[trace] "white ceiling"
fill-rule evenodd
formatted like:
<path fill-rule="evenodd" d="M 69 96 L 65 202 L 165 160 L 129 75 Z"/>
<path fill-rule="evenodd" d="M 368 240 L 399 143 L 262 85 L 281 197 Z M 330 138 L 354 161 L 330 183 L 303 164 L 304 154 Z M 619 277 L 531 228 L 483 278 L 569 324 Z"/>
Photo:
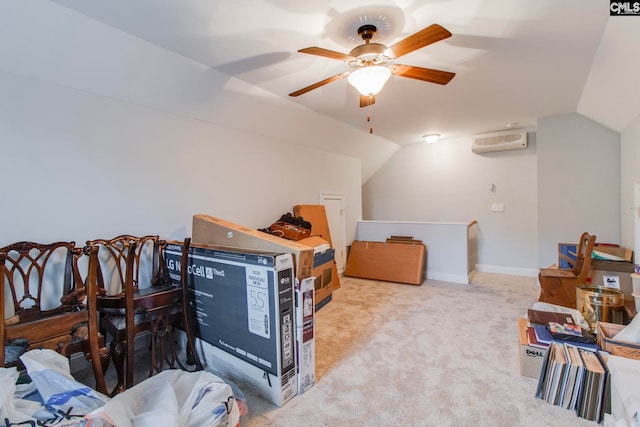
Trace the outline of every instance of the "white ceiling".
<path fill-rule="evenodd" d="M 358 0 L 314 1 L 286 0 L 108 0 L 53 0 L 60 4 L 104 23 L 318 112 L 345 122 L 368 132 L 371 124 L 375 134 L 398 144 L 419 143 L 423 134 L 438 133 L 446 139 L 505 129 L 512 122 L 517 127 L 533 127 L 537 118 L 576 112 L 599 44 L 609 18 L 608 3 L 598 0 L 376 0 L 368 2 Z M 452 32 L 453 36 L 402 57 L 400 63 L 455 72 L 455 78 L 446 86 L 393 76 L 379 95 L 373 107 L 360 109 L 357 92 L 342 79 L 295 98 L 289 97 L 289 93 L 349 69 L 342 61 L 298 53 L 298 49 L 315 46 L 346 53 L 361 42 L 357 35 L 357 27 L 371 21 L 380 27 L 378 42 L 388 46 L 433 23 L 438 23 Z M 367 113 L 371 115 L 370 124 L 366 122 Z"/>

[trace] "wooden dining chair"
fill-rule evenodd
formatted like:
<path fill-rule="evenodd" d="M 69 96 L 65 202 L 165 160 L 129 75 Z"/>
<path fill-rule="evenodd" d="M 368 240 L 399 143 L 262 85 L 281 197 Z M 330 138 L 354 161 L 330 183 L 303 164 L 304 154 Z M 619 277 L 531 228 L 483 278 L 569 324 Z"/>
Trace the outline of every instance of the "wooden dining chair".
<path fill-rule="evenodd" d="M 166 367 L 187 369 L 178 356 L 173 335 L 174 324 L 180 324 L 187 332 L 188 361 L 196 365 L 195 369 L 202 369 L 193 344 L 194 338 L 190 331 L 189 312 L 184 286 L 174 286 L 168 276 L 163 256 L 163 248 L 167 244 L 156 235 L 137 237 L 129 235 L 122 235 L 112 239 L 99 239 L 87 241 L 87 248 L 94 248 L 98 267 L 96 285 L 98 289 L 97 305 L 101 318 L 101 327 L 111 337 L 110 352 L 117 374 L 117 383 L 111 394 L 114 395 L 134 386 L 134 368 L 135 338 L 144 332 L 150 332 L 151 339 L 149 376 L 161 371 Z"/>
<path fill-rule="evenodd" d="M 580 237 L 577 247 L 576 258 L 571 268 L 544 268 L 540 270 L 538 277 L 541 289 L 539 301 L 563 306 L 572 308 L 576 308 L 576 287 L 586 283 L 591 265 L 592 253 L 595 244 L 596 236 L 585 232 Z"/>
<path fill-rule="evenodd" d="M 83 353 L 91 363 L 96 383 L 96 390 L 107 394 L 104 372 L 107 368 L 109 360 L 104 338 L 98 331 L 98 315 L 96 309 L 96 291 L 94 287 L 97 264 L 93 263 L 88 264 L 87 279 L 83 281 L 77 262 L 83 254 L 83 248 L 76 248 L 74 242 L 59 242 L 48 244 L 29 242 L 18 242 L 0 249 L 0 316 L 3 320 L 0 330 L 0 367 L 16 366 L 23 369 L 18 357 L 24 351 L 45 348 L 54 350 L 67 357 L 75 353 Z"/>

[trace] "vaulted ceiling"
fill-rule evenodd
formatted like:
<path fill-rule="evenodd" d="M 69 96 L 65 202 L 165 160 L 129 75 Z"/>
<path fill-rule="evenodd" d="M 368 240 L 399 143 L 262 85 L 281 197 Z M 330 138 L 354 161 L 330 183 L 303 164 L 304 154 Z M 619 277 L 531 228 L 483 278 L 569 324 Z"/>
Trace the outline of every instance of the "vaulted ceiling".
<path fill-rule="evenodd" d="M 323 1 L 271 0 L 243 0 L 239 1 L 165 0 L 53 0 L 58 4 L 305 107 L 353 126 L 401 145 L 420 142 L 423 134 L 438 133 L 444 138 L 453 138 L 517 127 L 535 128 L 536 118 L 580 112 L 617 130 L 629 120 L 608 108 L 602 108 L 598 99 L 610 92 L 601 90 L 603 81 L 613 85 L 595 58 L 609 22 L 608 4 L 600 0 L 376 0 L 369 2 L 357 0 Z M 297 52 L 303 48 L 314 46 L 345 53 L 363 42 L 357 34 L 358 26 L 370 23 L 379 27 L 373 41 L 389 46 L 436 22 L 452 32 L 452 36 L 407 54 L 396 62 L 456 73 L 450 83 L 442 85 L 392 75 L 371 107 L 360 108 L 358 94 L 345 79 L 340 79 L 297 97 L 289 97 L 290 93 L 331 76 L 350 71 L 343 61 Z"/>

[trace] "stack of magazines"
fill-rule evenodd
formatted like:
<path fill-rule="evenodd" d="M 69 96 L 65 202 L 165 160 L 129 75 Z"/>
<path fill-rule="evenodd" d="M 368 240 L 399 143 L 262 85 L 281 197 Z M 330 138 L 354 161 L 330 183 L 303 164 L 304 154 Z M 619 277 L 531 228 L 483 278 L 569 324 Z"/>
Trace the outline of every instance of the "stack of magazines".
<path fill-rule="evenodd" d="M 588 330 L 580 327 L 574 320 L 571 314 L 531 309 L 528 309 L 529 326 L 528 333 L 529 341 L 531 345 L 546 349 L 552 341 L 565 341 L 582 348 L 593 350 L 597 350 L 596 339 L 594 335 Z"/>
<path fill-rule="evenodd" d="M 570 314 L 529 309 L 528 314 L 530 324 L 528 332 L 530 344 L 548 349 L 543 360 L 536 393 L 536 397 L 550 403 L 576 412 L 579 417 L 598 422 L 602 421 L 610 406 L 609 387 L 609 378 L 605 356 L 598 351 L 594 336 L 590 331 L 580 327 L 574 320 Z"/>
<path fill-rule="evenodd" d="M 605 412 L 610 412 L 610 393 L 609 376 L 605 358 L 600 352 L 580 348 L 567 342 L 557 342 L 553 341 L 550 345 L 544 359 L 535 396 L 551 404 L 575 411 L 579 417 L 598 422 L 603 420 Z"/>

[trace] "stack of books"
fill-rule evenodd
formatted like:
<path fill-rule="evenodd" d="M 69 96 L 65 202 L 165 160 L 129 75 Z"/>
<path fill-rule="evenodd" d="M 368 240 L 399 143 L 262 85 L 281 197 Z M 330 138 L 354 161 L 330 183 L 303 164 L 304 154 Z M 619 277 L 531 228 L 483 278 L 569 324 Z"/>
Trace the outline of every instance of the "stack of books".
<path fill-rule="evenodd" d="M 598 422 L 602 421 L 609 407 L 609 377 L 605 358 L 598 350 L 593 334 L 579 327 L 569 314 L 528 309 L 529 324 L 527 331 L 530 345 L 546 349 L 538 382 L 536 397 L 550 403 L 576 412 L 579 417 Z"/>
<path fill-rule="evenodd" d="M 605 361 L 599 352 L 580 348 L 569 343 L 552 341 L 544 359 L 536 393 L 536 397 L 542 399 L 551 404 L 575 411 L 579 417 L 594 421 L 599 423 L 603 420 L 605 412 L 609 412 L 610 405 L 609 386 L 609 376 Z"/>
<path fill-rule="evenodd" d="M 543 349 L 547 349 L 552 341 L 566 341 L 576 346 L 587 349 L 594 350 L 598 349 L 596 342 L 595 336 L 575 323 L 574 319 L 570 314 L 538 310 L 532 309 L 528 309 L 528 315 L 529 323 L 527 327 L 527 333 L 529 345 Z"/>

